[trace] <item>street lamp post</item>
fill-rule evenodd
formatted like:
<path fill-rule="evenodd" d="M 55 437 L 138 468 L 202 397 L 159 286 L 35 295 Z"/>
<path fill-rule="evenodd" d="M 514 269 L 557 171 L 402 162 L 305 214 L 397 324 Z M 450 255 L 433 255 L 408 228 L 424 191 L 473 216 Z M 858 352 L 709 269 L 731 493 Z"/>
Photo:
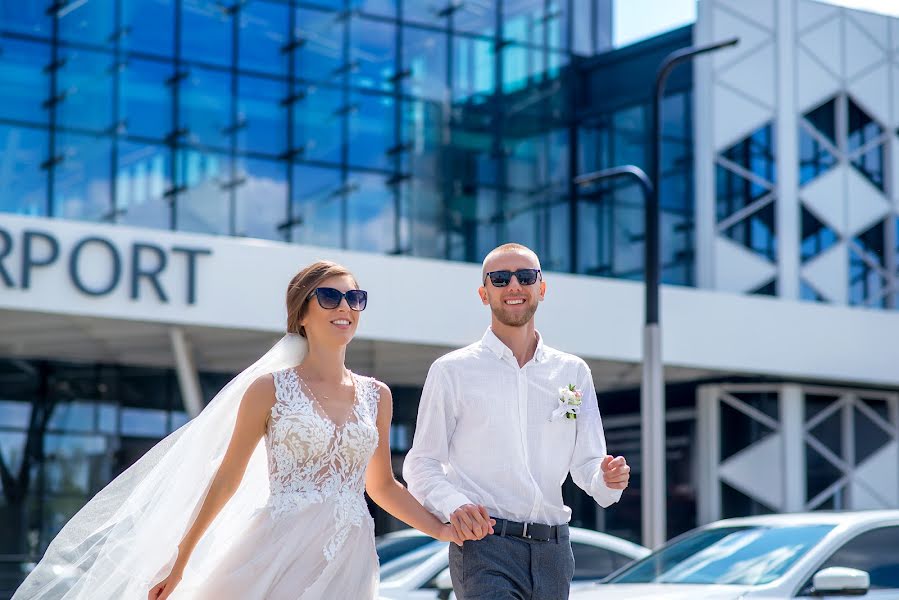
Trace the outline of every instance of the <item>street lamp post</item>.
<path fill-rule="evenodd" d="M 575 178 L 576 185 L 585 185 L 603 179 L 628 175 L 640 181 L 645 203 L 644 218 L 645 239 L 644 248 L 644 275 L 645 289 L 641 397 L 641 460 L 642 533 L 643 545 L 652 548 L 660 547 L 667 539 L 665 435 L 665 405 L 663 364 L 661 352 L 661 326 L 659 316 L 659 301 L 660 271 L 659 190 L 661 182 L 661 111 L 665 84 L 670 73 L 677 65 L 698 55 L 736 45 L 739 38 L 704 45 L 683 48 L 669 54 L 660 65 L 655 80 L 650 132 L 651 147 L 650 162 L 651 179 L 638 166 L 626 165 L 586 174 Z"/>

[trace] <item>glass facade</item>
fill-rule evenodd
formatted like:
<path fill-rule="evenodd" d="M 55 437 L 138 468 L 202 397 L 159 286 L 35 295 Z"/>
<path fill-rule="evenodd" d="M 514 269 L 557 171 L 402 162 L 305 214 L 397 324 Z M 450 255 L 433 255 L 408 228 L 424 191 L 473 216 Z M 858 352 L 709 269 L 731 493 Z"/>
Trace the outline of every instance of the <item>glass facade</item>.
<path fill-rule="evenodd" d="M 507 0 L 471 3 L 426 3 L 409 0 L 88 0 L 84 2 L 0 2 L 0 83 L 8 92 L 0 109 L 1 212 L 276 240 L 374 252 L 478 262 L 496 243 L 519 241 L 537 249 L 547 269 L 638 279 L 642 270 L 642 200 L 632 187 L 580 192 L 570 184 L 575 174 L 618 161 L 645 162 L 646 116 L 650 75 L 632 75 L 644 97 L 628 99 L 630 106 L 599 113 L 578 107 L 577 81 L 594 74 L 581 68 L 608 32 L 596 0 Z M 666 100 L 663 240 L 666 282 L 692 283 L 691 96 L 687 90 Z M 677 38 L 688 43 L 689 27 Z"/>

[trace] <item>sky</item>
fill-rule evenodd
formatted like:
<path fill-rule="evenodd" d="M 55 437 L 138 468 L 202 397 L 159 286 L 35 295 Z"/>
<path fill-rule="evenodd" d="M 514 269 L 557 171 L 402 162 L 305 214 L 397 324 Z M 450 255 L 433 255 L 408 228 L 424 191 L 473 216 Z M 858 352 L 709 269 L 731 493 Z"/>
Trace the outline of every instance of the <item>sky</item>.
<path fill-rule="evenodd" d="M 614 46 L 623 46 L 677 27 L 693 22 L 696 17 L 696 0 L 615 0 L 614 11 Z M 899 17 L 899 0 L 821 0 L 827 3 L 892 15 Z"/>

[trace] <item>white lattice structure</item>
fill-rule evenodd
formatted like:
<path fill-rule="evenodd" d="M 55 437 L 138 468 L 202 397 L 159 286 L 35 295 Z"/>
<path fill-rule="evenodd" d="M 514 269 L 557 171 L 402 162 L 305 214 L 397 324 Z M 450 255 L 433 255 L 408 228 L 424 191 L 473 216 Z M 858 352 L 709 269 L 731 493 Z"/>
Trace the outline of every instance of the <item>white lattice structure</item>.
<path fill-rule="evenodd" d="M 697 279 L 700 287 L 745 293 L 751 292 L 843 304 L 897 307 L 897 265 L 899 218 L 899 19 L 806 0 L 700 0 L 695 37 L 697 44 L 739 36 L 740 45 L 696 62 Z"/>

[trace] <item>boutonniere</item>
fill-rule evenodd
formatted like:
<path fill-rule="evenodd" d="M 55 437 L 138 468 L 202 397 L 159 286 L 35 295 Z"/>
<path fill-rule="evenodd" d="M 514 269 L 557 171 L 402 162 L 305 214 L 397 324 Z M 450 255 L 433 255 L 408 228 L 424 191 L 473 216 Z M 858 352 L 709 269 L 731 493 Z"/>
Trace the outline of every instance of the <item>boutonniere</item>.
<path fill-rule="evenodd" d="M 563 415 L 568 419 L 576 419 L 582 403 L 582 391 L 576 388 L 572 383 L 566 386 L 559 388 L 559 405 L 552 414 L 551 421 L 554 421 Z"/>

